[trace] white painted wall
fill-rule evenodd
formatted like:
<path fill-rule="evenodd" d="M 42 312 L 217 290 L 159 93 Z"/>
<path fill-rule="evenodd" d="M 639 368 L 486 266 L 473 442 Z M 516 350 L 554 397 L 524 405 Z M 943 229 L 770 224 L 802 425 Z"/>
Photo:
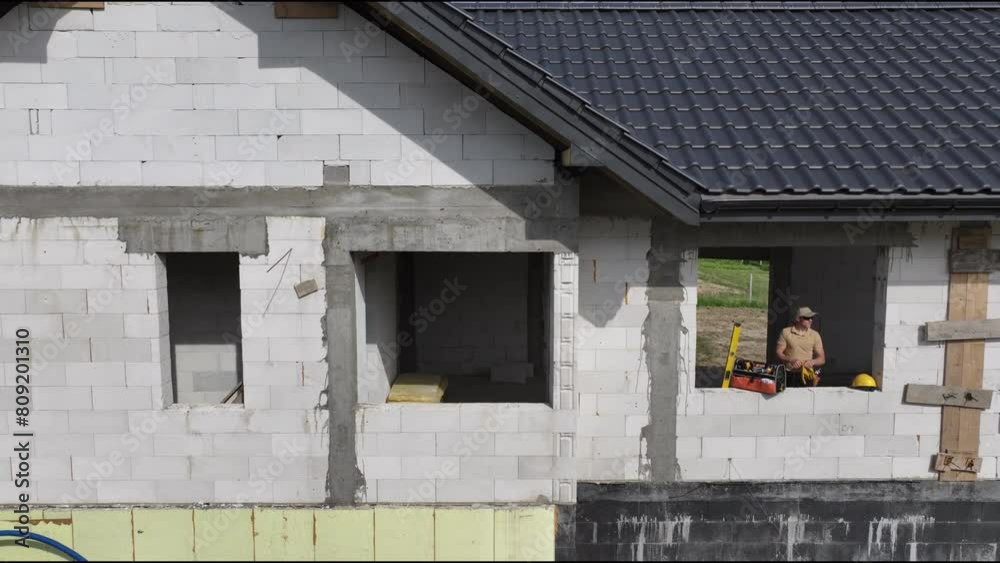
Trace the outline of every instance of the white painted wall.
<path fill-rule="evenodd" d="M 326 308 L 322 240 L 325 221 L 316 219 L 268 218 L 269 256 L 241 258 L 240 275 L 243 310 L 245 405 L 201 407 L 171 406 L 169 342 L 162 318 L 168 314 L 164 264 L 154 255 L 126 254 L 124 243 L 118 241 L 117 219 L 77 219 L 0 219 L 0 363 L 5 377 L 0 392 L 0 426 L 8 437 L 15 424 L 14 397 L 16 380 L 13 342 L 18 328 L 30 327 L 33 361 L 31 427 L 34 432 L 32 497 L 36 502 L 66 504 L 234 502 L 322 502 L 325 498 L 327 449 L 326 410 L 319 408 L 320 394 L 326 387 L 326 349 L 321 332 Z M 0 461 L 0 490 L 9 498 L 16 498 L 7 458 Z M 313 277 L 324 289 L 299 301 L 293 284 Z M 292 248 L 288 266 L 266 271 Z"/>
<path fill-rule="evenodd" d="M 341 18 L 326 20 L 275 19 L 273 3 L 107 3 L 104 11 L 60 10 L 22 5 L 0 20 L 0 185 L 287 186 L 322 186 L 324 165 L 350 165 L 350 183 L 357 185 L 522 185 L 553 183 L 554 149 L 481 98 L 343 5 Z"/>

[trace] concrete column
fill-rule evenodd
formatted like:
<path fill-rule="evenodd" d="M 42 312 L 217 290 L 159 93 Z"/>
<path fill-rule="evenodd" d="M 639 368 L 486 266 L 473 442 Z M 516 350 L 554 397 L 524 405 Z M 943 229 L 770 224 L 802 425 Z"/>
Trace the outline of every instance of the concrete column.
<path fill-rule="evenodd" d="M 330 411 L 330 431 L 328 494 L 328 504 L 345 505 L 355 504 L 364 485 L 362 474 L 357 464 L 356 443 L 357 376 L 356 287 L 356 276 L 355 265 L 350 253 L 342 248 L 334 238 L 334 231 L 328 222 L 324 243 L 328 304 L 326 323 L 326 334 L 328 353 L 328 407 Z"/>
<path fill-rule="evenodd" d="M 652 482 L 672 482 L 679 478 L 676 448 L 677 406 L 680 366 L 682 359 L 681 336 L 686 329 L 682 323 L 681 305 L 685 301 L 681 273 L 686 261 L 696 257 L 697 240 L 695 230 L 667 217 L 653 219 L 651 233 L 651 249 L 647 257 L 650 273 L 648 290 L 649 312 L 643 331 L 645 339 L 644 348 L 651 381 L 650 398 L 650 425 L 643 429 L 642 438 L 646 444 L 651 474 Z"/>
<path fill-rule="evenodd" d="M 553 335 L 552 353 L 553 357 L 553 409 L 564 411 L 575 411 L 577 407 L 575 403 L 575 365 L 576 333 L 575 320 L 578 312 L 576 305 L 579 301 L 579 256 L 574 253 L 557 253 L 552 264 Z M 575 456 L 579 447 L 576 432 L 563 432 L 558 434 L 557 455 L 561 458 L 571 458 Z M 562 503 L 576 503 L 576 480 L 565 476 L 556 481 L 556 501 Z"/>

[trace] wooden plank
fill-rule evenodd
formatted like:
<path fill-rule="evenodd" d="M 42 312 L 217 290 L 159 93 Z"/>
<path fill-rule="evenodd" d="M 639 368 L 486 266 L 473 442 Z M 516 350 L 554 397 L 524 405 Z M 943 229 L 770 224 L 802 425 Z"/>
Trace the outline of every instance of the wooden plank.
<path fill-rule="evenodd" d="M 993 396 L 993 390 L 973 389 L 959 387 L 907 384 L 905 390 L 905 402 L 912 404 L 925 405 L 954 406 L 969 409 L 985 410 L 990 408 Z"/>
<path fill-rule="evenodd" d="M 957 454 L 939 453 L 936 457 L 935 462 L 935 471 L 941 472 L 945 472 L 949 471 L 976 474 L 981 470 L 982 462 L 982 458 Z"/>
<path fill-rule="evenodd" d="M 278 18 L 307 18 L 311 19 L 326 18 L 336 18 L 338 15 L 338 7 L 336 2 L 275 2 L 275 16 Z"/>
<path fill-rule="evenodd" d="M 86 1 L 84 2 L 35 2 L 33 5 L 46 8 L 73 9 L 96 9 L 103 10 L 105 7 L 105 2 Z"/>
<path fill-rule="evenodd" d="M 947 321 L 930 322 L 926 324 L 927 340 L 933 342 L 943 341 L 976 340 L 993 339 L 1000 338 L 1000 319 L 988 319 L 987 320 Z"/>
<path fill-rule="evenodd" d="M 962 249 L 952 250 L 950 254 L 950 271 L 953 273 L 984 273 L 1000 271 L 1000 249 L 979 248 L 981 249 Z"/>
<path fill-rule="evenodd" d="M 986 320 L 986 305 L 989 283 L 989 275 L 985 273 L 965 273 L 953 272 L 950 278 L 947 321 L 967 321 Z M 944 405 L 942 412 L 942 430 L 940 451 L 945 454 L 960 454 L 972 457 L 978 457 L 981 414 L 978 410 Z M 945 386 L 982 389 L 985 342 L 981 341 L 955 341 L 946 343 L 946 360 L 944 382 Z M 988 248 L 992 234 L 989 227 L 976 228 L 959 228 L 954 231 L 952 239 L 952 250 L 963 250 Z M 943 481 L 974 481 L 977 477 L 976 472 L 958 471 L 947 465 L 938 478 Z"/>

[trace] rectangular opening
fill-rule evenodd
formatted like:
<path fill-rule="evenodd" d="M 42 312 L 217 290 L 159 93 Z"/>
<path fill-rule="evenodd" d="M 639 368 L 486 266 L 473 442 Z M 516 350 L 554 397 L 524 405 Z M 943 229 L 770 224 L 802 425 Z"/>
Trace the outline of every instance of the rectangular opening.
<path fill-rule="evenodd" d="M 242 347 L 239 255 L 235 253 L 162 253 L 167 269 L 171 360 L 175 402 L 188 405 L 230 403 L 242 403 Z"/>
<path fill-rule="evenodd" d="M 808 307 L 819 313 L 814 319 L 812 327 L 821 337 L 826 360 L 820 371 L 820 387 L 848 387 L 859 372 L 875 374 L 881 371 L 879 351 L 884 337 L 885 287 L 879 280 L 880 253 L 877 247 L 838 248 L 834 247 L 780 247 L 776 248 L 704 248 L 699 251 L 698 282 L 696 388 L 717 388 L 721 386 L 734 324 L 742 324 L 737 354 L 741 358 L 772 364 L 780 363 L 776 350 L 783 330 L 793 324 L 798 307 Z"/>
<path fill-rule="evenodd" d="M 446 378 L 447 387 L 440 399 L 427 402 L 464 403 L 547 403 L 551 401 L 552 315 L 552 279 L 553 255 L 541 253 L 359 253 L 355 255 L 359 286 L 359 353 L 360 362 L 359 401 L 373 405 L 387 401 L 394 384 L 407 382 L 415 375 Z"/>

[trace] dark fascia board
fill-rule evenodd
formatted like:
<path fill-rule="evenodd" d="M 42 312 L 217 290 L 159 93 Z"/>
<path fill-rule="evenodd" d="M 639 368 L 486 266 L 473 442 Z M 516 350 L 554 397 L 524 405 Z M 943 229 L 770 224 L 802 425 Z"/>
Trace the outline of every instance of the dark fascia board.
<path fill-rule="evenodd" d="M 575 144 L 597 159 L 611 174 L 632 187 L 685 223 L 696 226 L 699 222 L 700 187 L 698 183 L 671 165 L 656 151 L 640 142 L 621 125 L 603 114 L 583 98 L 557 82 L 550 74 L 514 51 L 512 47 L 474 22 L 469 15 L 445 2 L 349 2 L 350 6 L 378 24 L 405 43 L 432 57 L 463 82 L 476 84 L 480 93 L 501 107 L 512 110 L 529 128 L 542 131 L 546 137 L 556 139 L 565 148 Z"/>
<path fill-rule="evenodd" d="M 702 222 L 713 222 L 778 221 L 787 222 L 809 221 L 832 222 L 853 221 L 866 224 L 873 222 L 966 220 L 971 221 L 994 221 L 1000 214 L 1000 196 L 944 196 L 924 197 L 908 195 L 888 195 L 884 196 L 827 196 L 823 197 L 795 196 L 706 197 L 702 199 L 701 210 Z"/>
<path fill-rule="evenodd" d="M 996 8 L 1000 7 L 1000 2 L 916 2 L 910 1 L 880 2 L 794 1 L 645 1 L 633 2 L 621 1 L 577 2 L 520 2 L 516 1 L 504 2 L 487 2 L 453 2 L 459 7 L 465 10 L 511 10 L 515 11 L 528 10 L 629 10 L 641 11 L 645 10 L 752 11 L 777 10 L 786 11 L 806 11 L 829 10 L 843 11 L 858 10 L 969 9 Z"/>

